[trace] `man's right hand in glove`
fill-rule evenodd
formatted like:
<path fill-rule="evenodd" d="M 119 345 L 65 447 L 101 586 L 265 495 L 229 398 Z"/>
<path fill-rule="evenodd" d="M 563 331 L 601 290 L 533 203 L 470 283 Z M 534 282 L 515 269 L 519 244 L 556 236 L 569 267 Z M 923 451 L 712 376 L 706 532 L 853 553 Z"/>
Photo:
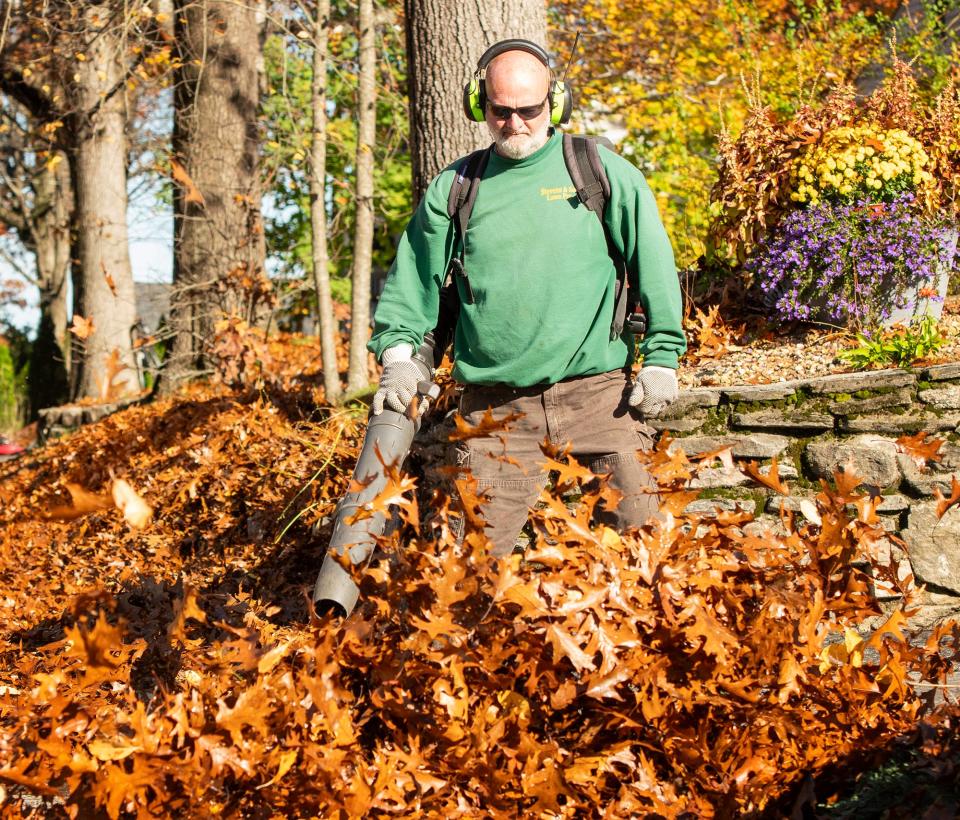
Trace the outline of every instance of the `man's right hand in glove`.
<path fill-rule="evenodd" d="M 374 416 L 383 412 L 384 405 L 399 413 L 403 413 L 417 393 L 418 384 L 424 377 L 422 371 L 412 360 L 412 345 L 400 343 L 383 352 L 381 360 L 384 367 L 377 390 L 373 398 L 372 406 Z"/>

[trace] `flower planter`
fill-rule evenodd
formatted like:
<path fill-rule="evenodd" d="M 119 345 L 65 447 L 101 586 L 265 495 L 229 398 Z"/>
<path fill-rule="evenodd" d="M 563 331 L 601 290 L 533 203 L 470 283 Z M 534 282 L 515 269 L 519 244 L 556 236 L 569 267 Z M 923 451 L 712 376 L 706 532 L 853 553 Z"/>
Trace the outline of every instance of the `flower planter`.
<path fill-rule="evenodd" d="M 942 313 L 944 300 L 947 294 L 950 276 L 954 268 L 954 262 L 960 233 L 956 227 L 946 230 L 943 241 L 942 249 L 933 283 L 929 282 L 926 286 L 936 291 L 937 297 L 920 296 L 923 287 L 914 288 L 907 292 L 908 301 L 906 307 L 895 309 L 883 325 L 886 329 L 896 324 L 908 325 L 914 318 L 928 315 L 935 319 L 939 319 Z"/>
<path fill-rule="evenodd" d="M 746 265 L 758 282 L 763 304 L 782 319 L 801 320 L 862 331 L 908 323 L 925 315 L 940 318 L 958 243 L 957 227 L 942 228 L 913 210 L 911 194 L 895 203 L 855 205 L 824 204 L 791 213 Z"/>
<path fill-rule="evenodd" d="M 897 325 L 909 325 L 914 319 L 928 315 L 936 320 L 941 316 L 957 249 L 959 233 L 955 227 L 946 231 L 943 240 L 942 249 L 935 273 L 931 280 L 926 280 L 920 284 L 903 291 L 900 301 L 905 303 L 903 307 L 893 309 L 890 316 L 880 324 L 885 330 Z M 826 294 L 819 293 L 810 301 L 811 313 L 809 320 L 816 323 L 836 325 L 836 319 L 829 315 L 826 300 Z"/>

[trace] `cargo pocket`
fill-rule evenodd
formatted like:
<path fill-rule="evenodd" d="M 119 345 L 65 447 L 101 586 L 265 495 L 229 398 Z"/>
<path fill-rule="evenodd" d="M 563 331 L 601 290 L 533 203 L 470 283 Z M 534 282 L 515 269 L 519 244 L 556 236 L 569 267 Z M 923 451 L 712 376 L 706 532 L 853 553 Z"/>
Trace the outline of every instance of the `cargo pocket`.
<path fill-rule="evenodd" d="M 637 411 L 632 411 L 631 415 L 634 421 L 633 425 L 638 444 L 638 449 L 647 452 L 654 449 L 657 431 L 643 420 L 644 417 Z"/>

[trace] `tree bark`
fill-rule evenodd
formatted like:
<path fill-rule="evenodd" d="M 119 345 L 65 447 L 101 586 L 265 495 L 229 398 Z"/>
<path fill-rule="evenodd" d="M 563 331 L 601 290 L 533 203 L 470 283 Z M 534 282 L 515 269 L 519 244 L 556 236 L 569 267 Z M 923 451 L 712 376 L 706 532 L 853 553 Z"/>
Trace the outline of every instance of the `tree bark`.
<path fill-rule="evenodd" d="M 318 309 L 318 330 L 321 349 L 325 396 L 328 402 L 334 403 L 339 399 L 341 390 L 336 351 L 337 327 L 333 309 L 327 240 L 326 195 L 327 58 L 330 0 L 317 0 L 313 31 L 313 54 L 311 94 L 312 118 L 310 176 L 310 191 L 313 273 Z"/>
<path fill-rule="evenodd" d="M 68 317 L 67 280 L 71 264 L 71 228 L 73 212 L 73 199 L 69 165 L 63 152 L 50 144 L 47 165 L 37 163 L 37 143 L 32 140 L 35 115 L 25 107 L 4 95 L 0 100 L 5 109 L 5 135 L 0 173 L 0 222 L 13 230 L 19 243 L 34 257 L 34 271 L 21 273 L 38 289 L 40 316 L 37 338 L 32 348 L 29 390 L 32 410 L 65 402 L 69 397 L 67 373 L 69 369 L 70 343 L 67 332 Z M 11 120 L 30 124 L 29 128 L 10 127 Z"/>
<path fill-rule="evenodd" d="M 213 340 L 215 322 L 225 314 L 242 314 L 254 321 L 240 283 L 253 281 L 264 273 L 265 249 L 261 215 L 258 126 L 260 27 L 257 8 L 227 0 L 175 0 L 176 41 L 182 66 L 177 73 L 174 100 L 173 158 L 184 172 L 174 192 L 174 283 L 171 302 L 172 351 L 163 373 L 163 391 L 168 392 L 185 380 L 207 372 L 206 346 Z"/>
<path fill-rule="evenodd" d="M 448 0 L 404 0 L 407 45 L 410 112 L 410 131 L 414 201 L 418 202 L 430 181 L 445 167 L 459 157 L 490 143 L 485 126 L 468 120 L 462 110 L 462 91 L 471 76 L 481 54 L 493 43 L 508 38 L 525 38 L 546 46 L 546 16 L 544 0 L 472 0 L 453 3 Z"/>
<path fill-rule="evenodd" d="M 40 321 L 31 359 L 29 393 L 32 410 L 61 403 L 68 398 L 71 348 L 68 330 L 68 278 L 71 267 L 71 225 L 73 202 L 69 163 L 61 161 L 53 169 L 42 174 L 35 184 L 36 197 L 31 230 L 32 248 L 36 260 L 40 315 Z"/>
<path fill-rule="evenodd" d="M 75 195 L 81 289 L 74 310 L 93 322 L 94 330 L 85 340 L 75 339 L 74 364 L 79 366 L 77 395 L 101 399 L 137 392 L 138 385 L 130 335 L 136 316 L 132 270 L 129 256 L 127 222 L 127 159 L 123 53 L 124 43 L 122 27 L 98 5 L 85 8 L 85 30 L 89 35 L 86 59 L 77 61 L 69 91 L 73 104 L 73 136 L 70 164 Z"/>
<path fill-rule="evenodd" d="M 369 336 L 372 251 L 374 218 L 373 205 L 373 155 L 376 133 L 376 27 L 372 0 L 359 0 L 359 47 L 358 132 L 356 159 L 356 215 L 352 280 L 351 328 L 349 356 L 348 387 L 350 391 L 361 389 L 369 383 L 366 344 Z"/>

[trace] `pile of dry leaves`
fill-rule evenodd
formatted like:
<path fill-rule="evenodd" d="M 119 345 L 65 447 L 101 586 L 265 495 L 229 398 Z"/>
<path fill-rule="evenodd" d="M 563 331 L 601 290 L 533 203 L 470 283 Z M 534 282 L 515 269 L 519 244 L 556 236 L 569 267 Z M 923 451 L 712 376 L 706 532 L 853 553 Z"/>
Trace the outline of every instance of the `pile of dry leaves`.
<path fill-rule="evenodd" d="M 856 628 L 882 613 L 871 592 L 877 579 L 898 583 L 873 557 L 883 533 L 874 499 L 857 490 L 857 478 L 842 474 L 817 497 L 819 526 L 783 515 L 784 534 L 755 533 L 745 512 L 685 517 L 689 480 L 711 457 L 694 464 L 662 445 L 650 461 L 665 496 L 665 520 L 640 531 L 619 533 L 590 524 L 595 505 L 612 503 L 611 492 L 562 452 L 545 454 L 556 473 L 555 489 L 533 518 L 534 542 L 526 557 L 496 564 L 485 554 L 480 502 L 466 478 L 455 501 L 438 490 L 418 499 L 411 478 L 396 474 L 377 504 L 397 506 L 400 522 L 362 579 L 363 605 L 344 623 L 311 618 L 305 597 L 319 566 L 333 506 L 347 485 L 363 427 L 363 415 L 319 403 L 302 346 L 276 345 L 273 364 L 291 375 L 256 393 L 207 388 L 176 399 L 128 409 L 3 469 L 0 520 L 0 805 L 6 814 L 142 816 L 320 816 L 739 817 L 787 811 L 812 797 L 811 776 L 841 767 L 852 776 L 916 730 L 925 705 L 914 684 L 946 681 L 960 626 L 942 625 L 918 646 L 906 640 L 909 612 L 899 608 L 869 635 Z M 947 711 L 929 718 L 928 741 L 947 754 L 952 716 Z M 759 483 L 786 493 L 774 466 L 742 465 Z M 449 522 L 460 514 L 471 524 L 462 546 L 456 546 Z M 462 434 L 499 434 L 491 424 Z M 578 505 L 569 503 L 574 485 L 584 488 Z"/>

